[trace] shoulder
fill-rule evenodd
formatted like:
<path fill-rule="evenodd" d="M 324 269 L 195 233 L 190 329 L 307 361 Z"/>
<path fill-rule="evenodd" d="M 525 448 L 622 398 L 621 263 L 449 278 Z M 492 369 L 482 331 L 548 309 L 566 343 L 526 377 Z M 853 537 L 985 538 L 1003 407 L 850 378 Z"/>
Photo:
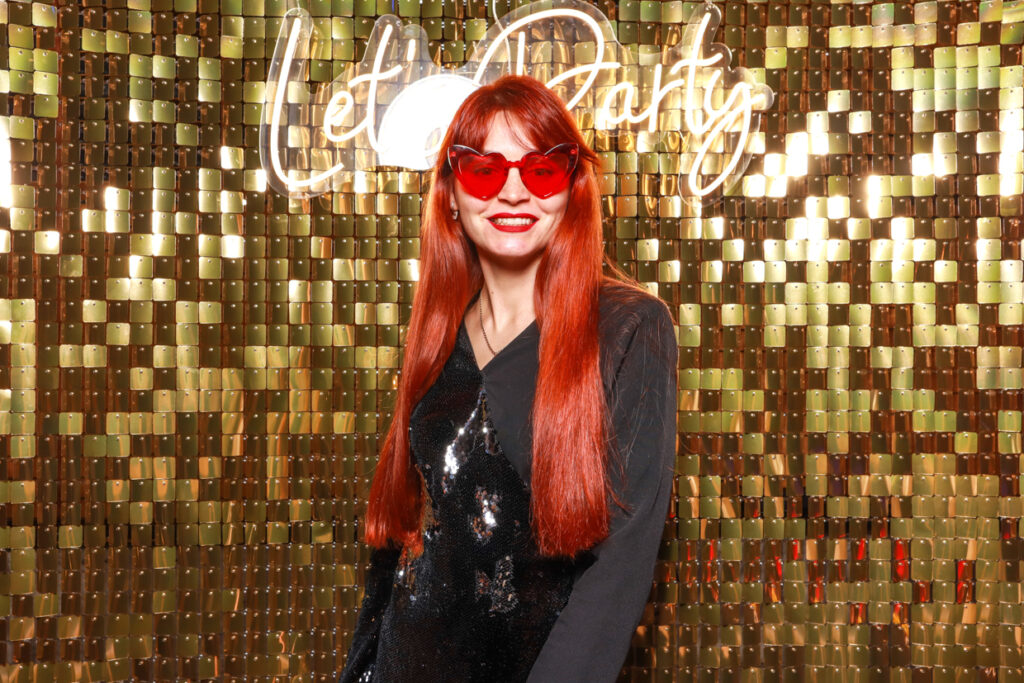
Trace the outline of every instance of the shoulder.
<path fill-rule="evenodd" d="M 651 357 L 660 357 L 674 366 L 677 349 L 673 319 L 668 306 L 659 298 L 636 286 L 607 278 L 602 284 L 599 297 L 599 334 L 601 351 L 602 373 L 605 378 L 606 387 L 610 385 L 626 357 L 631 354 L 641 354 Z"/>
<path fill-rule="evenodd" d="M 599 297 L 599 333 L 602 344 L 612 344 L 626 337 L 632 338 L 638 331 L 650 331 L 649 328 L 671 328 L 673 324 L 672 316 L 667 305 L 659 298 L 636 286 L 607 278 L 602 284 Z"/>

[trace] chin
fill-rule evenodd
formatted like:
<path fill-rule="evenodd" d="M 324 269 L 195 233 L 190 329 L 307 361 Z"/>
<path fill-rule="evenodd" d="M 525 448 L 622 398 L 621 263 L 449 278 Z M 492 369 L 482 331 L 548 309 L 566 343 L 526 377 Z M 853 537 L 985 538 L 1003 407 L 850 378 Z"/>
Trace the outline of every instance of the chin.
<path fill-rule="evenodd" d="M 543 250 L 535 249 L 499 249 L 486 249 L 485 252 L 487 259 L 509 268 L 521 267 L 525 268 L 541 257 Z"/>

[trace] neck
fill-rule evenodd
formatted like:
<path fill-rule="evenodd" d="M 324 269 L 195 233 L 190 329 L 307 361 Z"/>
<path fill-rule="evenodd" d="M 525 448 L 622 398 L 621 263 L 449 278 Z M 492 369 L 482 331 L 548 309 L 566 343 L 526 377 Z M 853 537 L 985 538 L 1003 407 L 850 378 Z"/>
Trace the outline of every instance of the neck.
<path fill-rule="evenodd" d="M 520 330 L 535 319 L 534 300 L 535 278 L 539 263 L 539 259 L 526 268 L 509 269 L 490 261 L 481 260 L 481 269 L 484 281 L 482 286 L 487 289 L 485 302 L 487 322 L 496 330 Z"/>

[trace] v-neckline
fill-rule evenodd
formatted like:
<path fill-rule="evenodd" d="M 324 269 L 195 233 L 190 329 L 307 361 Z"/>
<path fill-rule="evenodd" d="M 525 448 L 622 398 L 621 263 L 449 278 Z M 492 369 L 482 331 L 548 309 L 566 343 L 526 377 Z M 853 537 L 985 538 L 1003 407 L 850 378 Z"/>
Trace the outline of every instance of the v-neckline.
<path fill-rule="evenodd" d="M 526 333 L 537 328 L 537 323 L 536 318 L 526 326 L 511 340 L 500 349 L 497 352 L 489 361 L 480 367 L 479 361 L 476 357 L 466 324 L 465 316 L 460 324 L 459 335 L 463 337 L 466 350 L 477 372 L 484 375 L 489 367 L 511 347 L 516 344 L 528 334 Z"/>

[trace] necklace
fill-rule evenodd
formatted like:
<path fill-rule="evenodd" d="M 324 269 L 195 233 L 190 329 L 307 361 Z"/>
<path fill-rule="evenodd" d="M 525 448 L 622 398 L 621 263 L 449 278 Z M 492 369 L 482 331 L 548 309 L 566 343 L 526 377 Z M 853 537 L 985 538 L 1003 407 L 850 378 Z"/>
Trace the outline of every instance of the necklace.
<path fill-rule="evenodd" d="M 482 302 L 483 296 L 481 296 L 478 305 L 478 315 L 480 322 L 480 327 L 484 337 L 486 344 L 493 357 L 497 355 L 490 343 L 486 334 L 483 321 L 482 310 Z M 482 293 L 483 295 L 487 294 L 486 286 L 485 286 Z"/>

